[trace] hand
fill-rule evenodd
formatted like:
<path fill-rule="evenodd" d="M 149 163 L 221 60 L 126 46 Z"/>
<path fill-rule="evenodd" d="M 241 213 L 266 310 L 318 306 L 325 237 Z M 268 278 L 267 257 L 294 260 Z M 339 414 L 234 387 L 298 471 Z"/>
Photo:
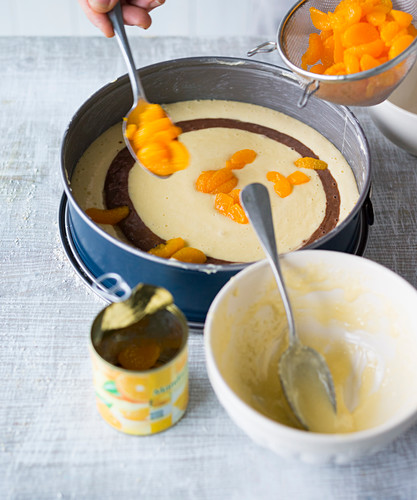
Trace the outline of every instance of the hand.
<path fill-rule="evenodd" d="M 122 7 L 123 17 L 125 25 L 137 26 L 146 29 L 150 26 L 152 21 L 149 12 L 155 8 L 163 4 L 166 0 L 120 0 Z M 92 23 L 103 32 L 106 37 L 113 37 L 114 33 L 112 25 L 106 13 L 110 11 L 119 0 L 78 0 L 81 7 L 88 18 Z"/>

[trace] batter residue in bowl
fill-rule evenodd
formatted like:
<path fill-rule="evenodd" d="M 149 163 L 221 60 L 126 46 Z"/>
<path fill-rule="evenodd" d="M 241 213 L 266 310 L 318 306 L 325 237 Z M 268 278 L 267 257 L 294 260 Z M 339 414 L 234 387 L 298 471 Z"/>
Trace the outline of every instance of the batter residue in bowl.
<path fill-rule="evenodd" d="M 180 137 L 190 153 L 191 160 L 189 168 L 161 181 L 149 175 L 134 164 L 129 155 L 122 147 L 121 128 L 118 124 L 105 133 L 91 145 L 80 160 L 71 183 L 75 198 L 83 210 L 92 206 L 107 208 L 126 204 L 131 208 L 129 217 L 119 224 L 119 228 L 105 227 L 112 235 L 130 242 L 145 251 L 166 240 L 180 236 L 191 246 L 202 250 L 209 258 L 207 263 L 226 262 L 251 262 L 263 258 L 263 252 L 249 224 L 238 224 L 213 209 L 213 196 L 196 190 L 195 182 L 201 171 L 222 168 L 229 157 L 236 151 L 249 148 L 258 153 L 255 161 L 241 170 L 234 171 L 238 179 L 238 190 L 251 182 L 263 182 L 270 190 L 279 248 L 282 253 L 305 246 L 330 231 L 348 215 L 358 199 L 358 189 L 351 169 L 339 151 L 317 131 L 295 119 L 274 110 L 246 103 L 202 100 L 176 103 L 165 106 L 168 113 L 184 131 Z M 281 198 L 274 192 L 272 184 L 266 180 L 267 171 L 276 170 L 286 176 L 297 170 L 293 162 L 304 155 L 319 158 L 328 163 L 328 169 L 322 171 L 306 170 L 311 179 L 308 183 L 296 187 L 290 197 Z"/>
<path fill-rule="evenodd" d="M 399 335 L 399 319 L 397 312 L 384 297 L 368 290 L 358 277 L 350 276 L 347 270 L 333 272 L 334 276 L 344 275 L 344 280 L 337 286 L 338 279 L 329 277 L 329 270 L 310 264 L 300 276 L 300 269 L 285 268 L 284 272 L 294 310 L 295 322 L 303 344 L 311 346 L 323 355 L 332 374 L 335 386 L 337 403 L 337 415 L 319 406 L 319 400 L 312 399 L 308 402 L 310 411 L 307 419 L 310 431 L 325 433 L 349 433 L 371 428 L 383 423 L 397 411 L 406 400 L 405 392 L 397 390 L 398 374 L 409 370 L 413 365 L 405 352 L 411 348 L 410 337 Z M 273 281 L 264 283 L 265 293 L 258 296 L 251 306 L 245 305 L 244 310 L 233 308 L 226 302 L 219 313 L 217 340 L 215 355 L 222 376 L 233 391 L 250 406 L 264 415 L 287 426 L 301 428 L 288 405 L 281 386 L 278 373 L 278 363 L 281 355 L 287 346 L 287 327 L 285 314 L 275 285 Z M 233 294 L 247 293 L 236 288 Z M 397 404 L 387 404 L 394 398 Z"/>

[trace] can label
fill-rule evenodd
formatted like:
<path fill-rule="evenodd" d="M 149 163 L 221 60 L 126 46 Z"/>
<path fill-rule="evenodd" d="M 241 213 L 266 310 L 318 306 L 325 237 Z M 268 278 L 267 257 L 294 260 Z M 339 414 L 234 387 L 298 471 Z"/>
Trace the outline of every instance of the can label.
<path fill-rule="evenodd" d="M 184 414 L 188 403 L 188 349 L 186 344 L 179 354 L 169 362 L 157 368 L 141 372 L 127 370 L 112 365 L 100 357 L 92 345 L 90 349 L 93 369 L 93 380 L 98 410 L 105 421 L 113 427 L 125 433 L 135 435 L 147 435 L 154 434 L 167 429 L 179 421 Z"/>

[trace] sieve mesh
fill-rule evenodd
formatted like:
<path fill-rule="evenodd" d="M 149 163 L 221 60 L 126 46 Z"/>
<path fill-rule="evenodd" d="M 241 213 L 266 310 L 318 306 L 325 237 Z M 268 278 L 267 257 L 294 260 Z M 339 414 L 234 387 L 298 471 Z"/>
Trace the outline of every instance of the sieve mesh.
<path fill-rule="evenodd" d="M 367 105 L 376 104 L 386 98 L 400 82 L 412 66 L 416 59 L 417 38 L 410 47 L 396 58 L 371 70 L 351 75 L 334 76 L 313 74 L 301 69 L 301 59 L 308 46 L 308 35 L 313 32 L 319 32 L 311 22 L 309 9 L 313 7 L 325 12 L 334 11 L 340 0 L 303 0 L 293 7 L 281 24 L 278 34 L 277 47 L 285 63 L 307 83 L 315 82 L 314 90 L 317 96 L 340 104 L 353 105 Z M 417 27 L 417 0 L 393 0 L 393 8 L 410 13 L 413 17 L 413 24 Z M 336 84 L 345 86 L 337 90 L 328 86 Z M 362 85 L 365 79 L 372 87 Z M 390 73 L 384 77 L 380 77 L 385 73 Z"/>

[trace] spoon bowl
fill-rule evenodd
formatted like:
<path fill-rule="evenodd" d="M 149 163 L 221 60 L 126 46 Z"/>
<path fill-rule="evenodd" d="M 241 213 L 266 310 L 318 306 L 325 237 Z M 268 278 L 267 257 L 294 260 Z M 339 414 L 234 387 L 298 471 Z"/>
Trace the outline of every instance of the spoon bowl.
<path fill-rule="evenodd" d="M 293 313 L 286 289 L 280 266 L 274 231 L 271 208 L 268 190 L 265 186 L 259 183 L 253 183 L 245 187 L 240 193 L 242 205 L 268 259 L 280 292 L 288 322 L 289 334 L 289 345 L 280 358 L 278 369 L 281 383 L 285 396 L 294 414 L 305 429 L 309 429 L 308 421 L 311 413 L 318 407 L 323 411 L 331 411 L 336 412 L 337 406 L 333 379 L 323 356 L 312 348 L 302 345 L 296 332 Z"/>
<path fill-rule="evenodd" d="M 124 26 L 122 11 L 119 1 L 112 10 L 108 14 L 110 20 L 113 26 L 116 37 L 127 67 L 133 95 L 133 104 L 123 121 L 123 136 L 127 147 L 132 156 L 135 160 L 143 169 L 159 178 L 167 178 L 171 175 L 162 176 L 151 171 L 144 166 L 138 158 L 135 151 L 126 135 L 126 129 L 129 124 L 137 124 L 139 121 L 139 117 L 143 110 L 150 103 L 147 99 L 137 71 Z"/>

